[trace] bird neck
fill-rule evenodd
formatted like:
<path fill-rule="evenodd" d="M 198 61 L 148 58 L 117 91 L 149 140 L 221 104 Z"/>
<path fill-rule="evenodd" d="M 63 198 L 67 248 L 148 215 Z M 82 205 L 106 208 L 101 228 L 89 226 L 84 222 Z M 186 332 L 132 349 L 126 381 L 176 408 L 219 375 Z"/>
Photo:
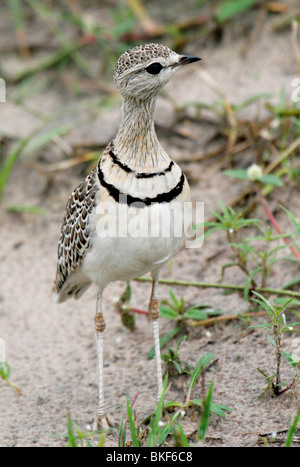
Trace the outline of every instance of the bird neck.
<path fill-rule="evenodd" d="M 135 98 L 124 97 L 122 108 L 122 114 L 120 126 L 116 137 L 113 142 L 115 151 L 121 161 L 128 164 L 132 167 L 147 169 L 151 169 L 158 166 L 166 161 L 169 157 L 163 149 L 160 144 L 157 137 L 154 126 L 154 113 L 156 101 L 156 96 L 145 100 L 139 100 Z"/>

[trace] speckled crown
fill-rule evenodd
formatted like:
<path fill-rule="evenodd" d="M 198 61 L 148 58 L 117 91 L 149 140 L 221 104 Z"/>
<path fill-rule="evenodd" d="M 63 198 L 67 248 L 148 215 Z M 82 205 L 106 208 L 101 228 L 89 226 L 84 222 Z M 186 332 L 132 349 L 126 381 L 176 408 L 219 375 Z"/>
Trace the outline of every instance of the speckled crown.
<path fill-rule="evenodd" d="M 162 57 L 166 58 L 170 56 L 173 52 L 167 46 L 160 44 L 155 44 L 151 43 L 137 46 L 127 51 L 121 55 L 116 64 L 114 72 L 114 75 L 120 75 L 126 70 L 136 65 L 144 63 L 154 58 Z"/>

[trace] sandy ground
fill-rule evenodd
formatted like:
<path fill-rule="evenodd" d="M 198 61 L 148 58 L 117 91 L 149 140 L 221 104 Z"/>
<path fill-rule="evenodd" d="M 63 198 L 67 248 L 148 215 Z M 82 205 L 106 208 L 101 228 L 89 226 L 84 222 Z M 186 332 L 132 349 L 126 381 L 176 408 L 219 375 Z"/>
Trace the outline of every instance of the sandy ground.
<path fill-rule="evenodd" d="M 55 176 L 52 186 L 45 192 L 46 180 L 27 163 L 17 165 L 9 181 L 1 211 L 0 236 L 0 337 L 6 341 L 7 359 L 12 369 L 11 380 L 21 388 L 22 396 L 0 380 L 0 446 L 64 446 L 66 442 L 57 434 L 66 434 L 66 413 L 85 431 L 91 428 L 97 401 L 96 349 L 93 319 L 95 308 L 95 290 L 91 287 L 80 301 L 69 301 L 61 305 L 55 304 L 51 291 L 56 265 L 56 252 L 61 220 L 67 196 L 82 177 L 72 171 L 66 171 Z M 233 409 L 224 420 L 212 415 L 205 446 L 254 446 L 260 441 L 259 435 L 288 429 L 299 407 L 299 398 L 297 388 L 278 398 L 258 397 L 266 385 L 256 368 L 260 367 L 270 374 L 275 368 L 274 353 L 263 330 L 258 330 L 244 336 L 247 326 L 235 321 L 207 329 L 197 328 L 187 330 L 188 338 L 182 346 L 181 358 L 192 367 L 205 352 L 213 352 L 216 362 L 207 374 L 207 381 L 214 379 L 214 402 L 225 404 Z M 136 331 L 131 332 L 122 326 L 119 316 L 113 311 L 113 301 L 124 289 L 124 283 L 114 283 L 104 293 L 104 312 L 107 324 L 105 335 L 105 379 L 108 410 L 113 421 L 118 425 L 126 412 L 126 393 L 131 397 L 140 392 L 134 407 L 139 421 L 155 407 L 155 361 L 146 359 L 152 344 L 152 327 L 144 316 L 136 315 Z M 289 33 L 273 35 L 267 27 L 249 49 L 245 59 L 241 53 L 246 44 L 243 40 L 215 49 L 198 50 L 196 45 L 186 52 L 199 55 L 204 59 L 201 68 L 210 74 L 231 101 L 238 102 L 254 94 L 272 92 L 276 103 L 282 86 L 289 94 L 292 80 L 296 75 Z M 202 248 L 182 250 L 161 276 L 174 279 L 216 281 L 222 265 L 231 257 L 222 234 L 207 240 Z M 244 185 L 240 182 L 233 182 L 222 175 L 223 161 L 212 164 L 206 163 L 193 166 L 192 196 L 194 201 L 204 201 L 206 218 L 221 198 L 226 203 L 240 192 Z M 188 70 L 182 70 L 167 87 L 166 92 L 180 104 L 191 101 L 213 102 L 217 97 L 203 80 L 202 71 L 195 66 Z M 207 303 L 230 314 L 245 311 L 248 305 L 236 295 L 225 296 L 218 290 L 173 287 L 179 296 L 183 295 L 189 304 Z M 118 105 L 92 125 L 76 129 L 78 139 L 96 134 L 105 141 L 118 125 L 119 109 Z M 22 121 L 29 125 L 31 117 L 19 114 L 14 105 L 9 102 L 0 106 L 0 120 L 8 131 L 19 133 Z M 169 138 L 160 131 L 164 145 L 176 160 L 186 157 L 191 148 L 188 141 Z M 299 267 L 281 263 L 270 280 L 270 285 L 277 287 L 299 274 Z M 171 386 L 167 394 L 167 400 L 184 400 L 188 383 L 187 376 L 170 377 Z M 132 306 L 145 309 L 149 300 L 150 284 L 133 283 Z M 42 206 L 48 211 L 43 215 L 6 213 L 6 207 L 23 203 L 29 204 Z M 33 106 L 43 105 L 48 111 L 64 98 L 53 90 L 31 100 Z M 185 430 L 198 445 L 193 437 L 197 428 L 197 415 L 191 412 L 186 415 L 183 423 Z M 299 215 L 299 191 L 280 192 L 280 196 L 290 199 L 290 209 Z M 161 98 L 158 106 L 157 121 L 162 123 L 167 110 L 172 121 L 172 113 L 167 100 Z M 207 128 L 199 123 L 197 143 L 193 142 L 193 151 L 200 151 L 207 136 Z M 234 268 L 226 274 L 226 282 L 243 283 L 243 277 Z M 106 446 L 117 446 L 118 427 L 107 435 Z M 161 332 L 171 330 L 174 323 L 161 319 Z M 161 286 L 160 299 L 168 298 L 168 287 Z M 279 445 L 286 436 L 284 432 L 276 437 Z M 221 253 L 213 262 L 208 259 L 217 252 Z M 288 335 L 285 342 L 290 345 L 294 338 Z M 284 370 L 283 374 L 289 379 L 292 371 Z M 201 397 L 197 386 L 194 397 Z M 102 125 L 108 119 L 112 125 Z"/>

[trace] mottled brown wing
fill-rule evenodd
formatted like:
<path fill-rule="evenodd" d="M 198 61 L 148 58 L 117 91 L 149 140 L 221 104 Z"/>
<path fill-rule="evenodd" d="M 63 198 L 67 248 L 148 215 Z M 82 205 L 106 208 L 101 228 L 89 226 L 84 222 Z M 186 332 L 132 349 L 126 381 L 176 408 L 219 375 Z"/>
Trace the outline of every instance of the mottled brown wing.
<path fill-rule="evenodd" d="M 96 167 L 77 188 L 73 192 L 67 201 L 64 218 L 62 223 L 60 240 L 58 246 L 58 260 L 56 278 L 54 288 L 58 295 L 61 293 L 68 279 L 72 273 L 78 270 L 87 250 L 91 247 L 89 225 L 89 217 L 96 204 L 96 195 L 98 190 L 98 186 L 96 180 Z M 69 296 L 79 291 L 77 286 L 73 283 L 73 289 L 68 291 Z"/>

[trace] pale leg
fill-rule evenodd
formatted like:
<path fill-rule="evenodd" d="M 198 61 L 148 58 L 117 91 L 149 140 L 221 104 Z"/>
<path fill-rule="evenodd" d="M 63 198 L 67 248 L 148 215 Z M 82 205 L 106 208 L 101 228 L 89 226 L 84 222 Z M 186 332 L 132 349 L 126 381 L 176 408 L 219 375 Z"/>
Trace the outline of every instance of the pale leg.
<path fill-rule="evenodd" d="M 104 429 L 109 429 L 109 423 L 106 415 L 104 395 L 103 367 L 103 336 L 105 328 L 106 327 L 102 312 L 102 298 L 101 293 L 98 293 L 97 300 L 97 308 L 95 317 L 96 341 L 97 345 L 98 367 L 98 388 L 99 392 L 98 397 L 98 405 L 94 427 L 95 430 Z"/>
<path fill-rule="evenodd" d="M 162 380 L 161 357 L 160 351 L 159 330 L 158 321 L 159 317 L 158 292 L 158 277 L 153 278 L 152 287 L 152 291 L 149 306 L 149 314 L 152 321 L 154 342 L 156 358 L 157 372 L 157 380 L 158 386 L 157 401 L 160 397 L 162 392 Z"/>

